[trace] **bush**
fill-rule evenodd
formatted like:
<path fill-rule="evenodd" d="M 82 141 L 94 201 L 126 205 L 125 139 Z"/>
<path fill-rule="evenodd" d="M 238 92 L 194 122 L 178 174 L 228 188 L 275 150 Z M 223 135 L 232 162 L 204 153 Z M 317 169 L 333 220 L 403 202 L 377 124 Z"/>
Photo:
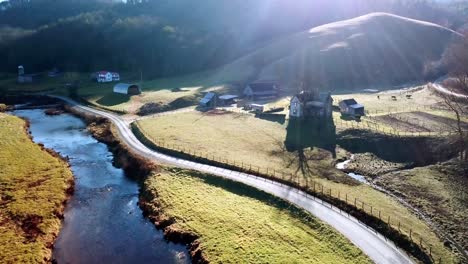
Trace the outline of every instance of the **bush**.
<path fill-rule="evenodd" d="M 201 95 L 199 94 L 195 94 L 193 95 L 189 95 L 181 97 L 173 101 L 169 104 L 171 109 L 175 109 L 187 107 L 195 105 L 197 105 L 201 97 Z"/>
<path fill-rule="evenodd" d="M 6 112 L 8 108 L 7 105 L 4 104 L 0 104 L 0 112 Z"/>
<path fill-rule="evenodd" d="M 147 103 L 140 107 L 137 114 L 141 116 L 153 114 L 161 112 L 166 110 L 167 108 L 167 106 L 159 103 L 151 102 L 152 103 Z"/>

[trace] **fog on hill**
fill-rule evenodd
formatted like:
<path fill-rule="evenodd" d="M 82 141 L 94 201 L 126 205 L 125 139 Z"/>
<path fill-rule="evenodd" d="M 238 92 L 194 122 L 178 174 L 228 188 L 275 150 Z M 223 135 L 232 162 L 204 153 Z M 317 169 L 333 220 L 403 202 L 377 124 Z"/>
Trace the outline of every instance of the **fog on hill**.
<path fill-rule="evenodd" d="M 463 23 L 455 11 L 448 16 L 448 10 L 427 2 L 410 0 L 402 1 L 343 0 L 297 1 L 293 4 L 287 1 L 251 0 L 220 1 L 216 0 L 194 1 L 190 0 L 128 1 L 126 5 L 117 1 L 77 0 L 67 1 L 39 0 L 24 1 L 20 0 L 11 0 L 0 4 L 0 56 L 5 59 L 0 65 L 0 72 L 15 72 L 18 65 L 25 65 L 28 71 L 42 71 L 55 67 L 70 71 L 91 71 L 106 69 L 133 72 L 143 71 L 146 77 L 151 78 L 196 72 L 219 67 L 265 47 L 276 41 L 320 25 L 354 17 L 376 11 L 383 11 L 455 27 Z"/>

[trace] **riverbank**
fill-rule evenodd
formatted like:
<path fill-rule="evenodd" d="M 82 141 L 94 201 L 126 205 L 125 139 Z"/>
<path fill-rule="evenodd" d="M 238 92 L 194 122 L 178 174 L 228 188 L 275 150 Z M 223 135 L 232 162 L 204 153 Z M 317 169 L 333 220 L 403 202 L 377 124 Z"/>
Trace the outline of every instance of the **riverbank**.
<path fill-rule="evenodd" d="M 45 263 L 51 261 L 53 243 L 59 232 L 66 202 L 73 192 L 73 176 L 66 159 L 62 158 L 58 153 L 44 148 L 42 145 L 34 143 L 28 133 L 28 122 L 17 117 L 0 113 L 0 172 L 0 263 Z"/>
<path fill-rule="evenodd" d="M 194 263 L 251 263 L 260 261 L 266 263 L 285 263 L 293 260 L 297 263 L 369 263 L 370 261 L 362 252 L 336 231 L 304 211 L 271 195 L 239 183 L 197 172 L 173 168 L 168 168 L 152 175 L 144 182 L 142 194 L 142 205 L 157 225 L 164 230 L 169 238 L 190 244 Z"/>

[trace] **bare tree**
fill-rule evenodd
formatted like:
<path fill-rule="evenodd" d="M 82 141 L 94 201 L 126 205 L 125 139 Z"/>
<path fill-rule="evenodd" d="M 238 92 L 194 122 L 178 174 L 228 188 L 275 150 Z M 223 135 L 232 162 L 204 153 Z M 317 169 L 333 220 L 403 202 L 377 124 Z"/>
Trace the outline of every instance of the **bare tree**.
<path fill-rule="evenodd" d="M 466 161 L 468 160 L 468 131 L 465 131 L 463 126 L 464 124 L 462 118 L 468 116 L 468 100 L 466 96 L 468 96 L 468 32 L 466 32 L 464 37 L 452 44 L 447 51 L 444 58 L 448 69 L 450 78 L 449 81 L 445 82 L 445 87 L 448 91 L 439 93 L 446 107 L 456 115 L 456 130 L 458 138 L 455 143 L 455 147 L 459 150 L 461 160 Z M 460 97 L 458 94 L 465 95 Z"/>

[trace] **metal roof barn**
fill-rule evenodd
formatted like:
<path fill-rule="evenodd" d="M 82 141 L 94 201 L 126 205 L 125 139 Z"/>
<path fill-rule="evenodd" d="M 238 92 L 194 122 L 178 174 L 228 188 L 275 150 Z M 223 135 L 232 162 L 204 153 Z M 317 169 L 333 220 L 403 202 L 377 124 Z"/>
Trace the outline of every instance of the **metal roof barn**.
<path fill-rule="evenodd" d="M 139 86 L 135 84 L 119 83 L 114 86 L 113 91 L 115 93 L 130 95 L 136 95 L 141 94 L 141 90 Z"/>

